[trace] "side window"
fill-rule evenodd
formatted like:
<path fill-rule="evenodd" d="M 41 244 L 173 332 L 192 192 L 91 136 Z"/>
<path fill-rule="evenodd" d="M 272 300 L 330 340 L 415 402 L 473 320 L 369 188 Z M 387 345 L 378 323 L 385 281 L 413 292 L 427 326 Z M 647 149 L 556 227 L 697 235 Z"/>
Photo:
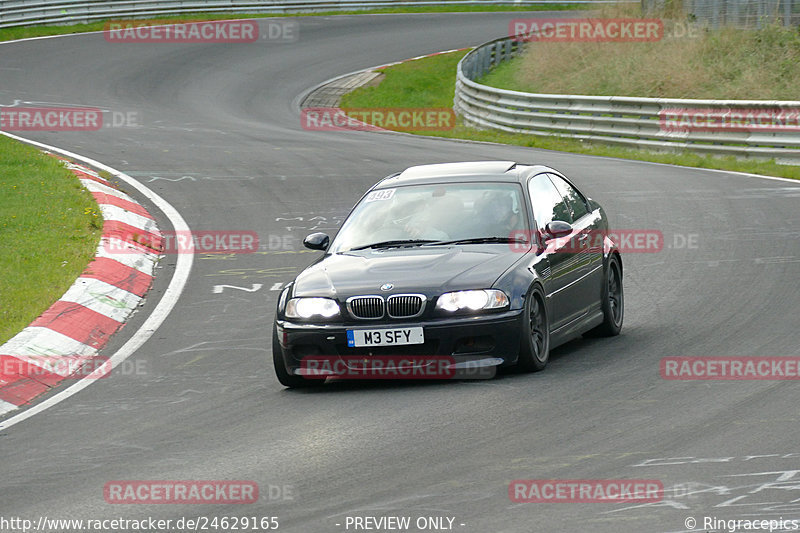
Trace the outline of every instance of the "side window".
<path fill-rule="evenodd" d="M 547 174 L 540 174 L 533 177 L 529 182 L 529 190 L 534 216 L 537 226 L 541 231 L 548 223 L 554 220 L 560 220 L 571 223 L 572 217 L 561 195 L 551 181 Z"/>
<path fill-rule="evenodd" d="M 576 221 L 589 212 L 585 199 L 575 188 L 559 176 L 550 173 L 550 178 L 572 212 L 572 218 L 569 222 Z"/>

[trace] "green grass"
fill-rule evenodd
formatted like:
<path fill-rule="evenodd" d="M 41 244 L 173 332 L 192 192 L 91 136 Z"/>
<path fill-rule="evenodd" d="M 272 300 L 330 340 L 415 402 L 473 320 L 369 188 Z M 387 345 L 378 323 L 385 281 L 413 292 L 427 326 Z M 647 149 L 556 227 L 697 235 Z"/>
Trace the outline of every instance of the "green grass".
<path fill-rule="evenodd" d="M 341 107 L 364 107 L 368 108 L 385 107 L 452 107 L 455 87 L 455 69 L 460 59 L 465 55 L 467 51 L 460 51 L 406 62 L 383 69 L 385 76 L 378 86 L 364 86 L 344 95 L 341 101 Z"/>
<path fill-rule="evenodd" d="M 56 158 L 46 155 L 32 147 L 0 135 L 0 249 L 0 272 L 4 274 L 0 278 L 0 345 L 26 326 L 63 295 L 94 256 L 99 241 L 103 220 L 93 196 L 83 188 L 75 175 L 64 167 Z"/>
<path fill-rule="evenodd" d="M 800 79 L 800 32 L 796 29 L 773 25 L 759 30 L 744 30 L 726 28 L 716 31 L 694 30 L 695 38 L 675 38 L 643 43 L 559 42 L 532 42 L 521 56 L 500 65 L 480 81 L 485 84 L 496 87 L 527 92 L 555 94 L 611 95 L 643 97 L 760 100 L 799 100 L 798 83 Z"/>
<path fill-rule="evenodd" d="M 652 152 L 588 142 L 562 137 L 543 137 L 469 128 L 460 123 L 451 130 L 428 132 L 414 132 L 424 135 L 492 142 L 543 149 L 671 164 L 685 166 L 743 172 L 800 179 L 800 166 L 787 166 L 768 161 L 706 156 L 688 152 Z M 342 108 L 389 107 L 451 107 L 453 102 L 456 64 L 467 53 L 462 51 L 420 59 L 383 69 L 385 77 L 379 85 L 359 88 L 345 95 L 340 104 Z"/>
<path fill-rule="evenodd" d="M 276 13 L 253 14 L 235 13 L 192 13 L 170 16 L 148 17 L 140 19 L 153 22 L 174 23 L 200 21 L 257 18 L 348 15 L 363 14 L 423 13 L 478 12 L 523 12 L 586 9 L 583 5 L 549 4 L 541 6 L 481 6 L 459 5 L 448 6 L 444 5 L 436 6 L 385 8 L 370 10 L 357 10 L 310 12 L 284 14 Z M 0 29 L 0 41 L 37 37 L 97 31 L 103 31 L 107 20 L 121 20 L 119 17 L 106 20 L 70 25 L 45 25 L 16 27 Z M 138 20 L 134 18 L 129 20 Z"/>

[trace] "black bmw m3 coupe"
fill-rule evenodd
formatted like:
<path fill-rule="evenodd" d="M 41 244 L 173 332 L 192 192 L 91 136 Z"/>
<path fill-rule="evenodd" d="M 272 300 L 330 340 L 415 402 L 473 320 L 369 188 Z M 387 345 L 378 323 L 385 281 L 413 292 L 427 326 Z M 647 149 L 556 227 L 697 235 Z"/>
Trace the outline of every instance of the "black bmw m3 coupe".
<path fill-rule="evenodd" d="M 608 220 L 601 206 L 578 190 L 562 173 L 545 166 L 498 161 L 418 165 L 379 181 L 358 201 L 333 239 L 320 232 L 305 237 L 304 246 L 325 253 L 281 290 L 273 332 L 273 359 L 276 376 L 285 387 L 298 387 L 321 384 L 326 377 L 467 377 L 466 369 L 494 369 L 499 366 L 515 366 L 522 371 L 539 371 L 547 365 L 550 349 L 580 334 L 617 335 L 621 330 L 624 311 L 621 255 L 608 234 Z"/>

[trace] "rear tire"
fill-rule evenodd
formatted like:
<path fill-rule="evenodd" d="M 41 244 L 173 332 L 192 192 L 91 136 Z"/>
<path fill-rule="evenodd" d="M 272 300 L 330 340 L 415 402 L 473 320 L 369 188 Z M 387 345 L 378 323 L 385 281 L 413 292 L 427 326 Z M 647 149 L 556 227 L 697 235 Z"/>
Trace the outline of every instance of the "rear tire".
<path fill-rule="evenodd" d="M 279 382 L 284 386 L 290 388 L 298 388 L 309 387 L 320 384 L 296 375 L 290 374 L 287 370 L 283 359 L 281 346 L 279 342 L 277 325 L 273 327 L 272 350 L 272 356 L 275 373 Z M 317 380 L 324 382 L 324 380 Z"/>
<path fill-rule="evenodd" d="M 622 327 L 624 316 L 624 296 L 622 282 L 622 273 L 618 259 L 614 256 L 611 256 L 606 274 L 602 297 L 603 322 L 598 326 L 589 332 L 595 336 L 607 337 L 619 335 Z"/>
<path fill-rule="evenodd" d="M 523 333 L 517 367 L 520 372 L 534 372 L 544 370 L 549 360 L 549 345 L 550 340 L 549 329 L 549 323 L 544 299 L 538 290 L 532 290 L 526 299 L 524 311 L 524 318 Z"/>

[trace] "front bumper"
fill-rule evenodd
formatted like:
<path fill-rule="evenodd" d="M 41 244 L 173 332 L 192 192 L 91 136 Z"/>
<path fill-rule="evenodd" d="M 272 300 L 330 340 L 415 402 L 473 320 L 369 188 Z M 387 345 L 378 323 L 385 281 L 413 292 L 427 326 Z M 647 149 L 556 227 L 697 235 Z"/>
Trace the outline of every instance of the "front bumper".
<path fill-rule="evenodd" d="M 491 367 L 493 372 L 494 367 L 515 364 L 518 357 L 522 327 L 522 310 L 512 310 L 485 315 L 469 316 L 465 315 L 425 321 L 390 321 L 360 322 L 356 324 L 314 324 L 277 320 L 278 337 L 287 371 L 291 374 L 307 375 L 308 360 L 320 357 L 351 362 L 355 359 L 369 360 L 373 358 L 401 358 L 405 361 L 420 361 L 420 365 L 433 358 L 449 361 L 452 369 Z M 347 344 L 347 329 L 360 329 L 404 328 L 405 327 L 423 327 L 424 344 L 350 348 Z"/>

